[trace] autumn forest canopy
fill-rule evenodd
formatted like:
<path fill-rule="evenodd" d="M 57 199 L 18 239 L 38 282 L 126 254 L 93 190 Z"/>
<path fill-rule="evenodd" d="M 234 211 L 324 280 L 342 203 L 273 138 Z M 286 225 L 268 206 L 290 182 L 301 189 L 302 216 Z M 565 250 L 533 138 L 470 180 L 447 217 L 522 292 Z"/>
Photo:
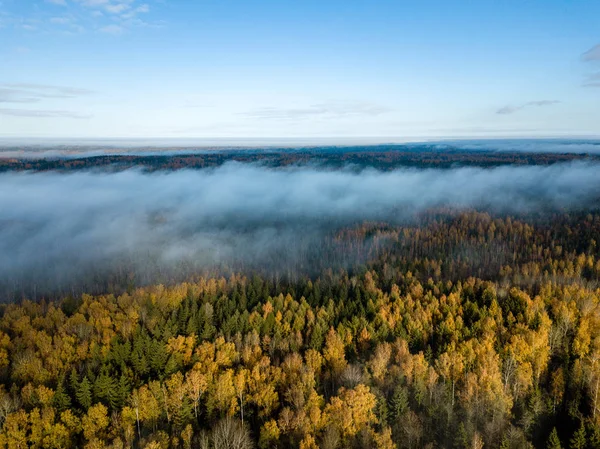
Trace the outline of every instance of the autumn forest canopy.
<path fill-rule="evenodd" d="M 302 448 L 445 449 L 600 448 L 600 158 L 596 151 L 570 152 L 540 145 L 533 151 L 507 146 L 499 151 L 480 144 L 333 148 L 114 151 L 76 148 L 48 149 L 35 154 L 15 147 L 0 153 L 0 448 Z"/>

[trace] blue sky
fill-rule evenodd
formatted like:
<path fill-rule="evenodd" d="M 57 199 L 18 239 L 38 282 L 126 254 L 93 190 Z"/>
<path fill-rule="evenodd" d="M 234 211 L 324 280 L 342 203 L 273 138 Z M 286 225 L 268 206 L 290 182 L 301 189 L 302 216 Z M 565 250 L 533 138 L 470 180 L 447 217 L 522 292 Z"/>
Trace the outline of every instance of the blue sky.
<path fill-rule="evenodd" d="M 253 1 L 99 0 L 0 0 L 0 137 L 53 137 L 57 138 L 148 137 L 200 138 L 215 137 L 396 138 L 586 136 L 600 136 L 600 1 L 569 0 L 437 1 Z"/>

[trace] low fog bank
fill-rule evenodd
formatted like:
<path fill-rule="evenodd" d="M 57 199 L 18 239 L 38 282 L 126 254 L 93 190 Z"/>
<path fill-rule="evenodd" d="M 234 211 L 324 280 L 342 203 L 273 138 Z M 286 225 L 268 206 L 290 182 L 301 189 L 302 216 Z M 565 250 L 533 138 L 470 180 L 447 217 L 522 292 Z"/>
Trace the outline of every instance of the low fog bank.
<path fill-rule="evenodd" d="M 577 209 L 597 206 L 600 195 L 600 163 L 575 162 L 548 166 L 438 169 L 405 169 L 382 173 L 371 169 L 330 171 L 312 167 L 274 169 L 252 164 L 229 163 L 213 169 L 150 173 L 137 170 L 114 172 L 7 172 L 0 175 L 0 299 L 7 300 L 14 294 L 40 295 L 46 292 L 93 291 L 106 286 L 108 277 L 126 279 L 137 284 L 155 282 L 223 266 L 275 270 L 277 275 L 310 272 L 315 262 L 347 264 L 351 262 L 337 257 L 335 245 L 325 244 L 325 236 L 340 228 L 368 221 L 405 223 L 428 209 L 439 207 L 472 208 L 512 214 Z"/>

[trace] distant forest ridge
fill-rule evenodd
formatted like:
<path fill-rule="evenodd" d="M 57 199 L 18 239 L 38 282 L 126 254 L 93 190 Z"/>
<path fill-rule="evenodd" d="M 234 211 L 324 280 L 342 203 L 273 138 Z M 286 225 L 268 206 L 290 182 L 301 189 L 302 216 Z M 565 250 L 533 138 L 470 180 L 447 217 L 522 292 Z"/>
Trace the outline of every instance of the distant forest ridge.
<path fill-rule="evenodd" d="M 283 146 L 247 147 L 163 147 L 148 146 L 126 148 L 105 146 L 65 145 L 52 146 L 2 145 L 0 140 L 0 171 L 23 170 L 45 171 L 52 170 L 72 170 L 102 168 L 125 169 L 140 167 L 149 170 L 199 169 L 219 166 L 227 162 L 258 163 L 271 167 L 312 164 L 330 168 L 338 168 L 352 166 L 359 169 L 369 167 L 381 170 L 391 170 L 404 167 L 423 168 L 450 168 L 460 166 L 494 167 L 504 165 L 542 165 L 579 160 L 600 160 L 600 141 L 497 141 L 448 142 L 432 143 L 367 145 L 355 146 L 317 146 L 287 147 Z"/>

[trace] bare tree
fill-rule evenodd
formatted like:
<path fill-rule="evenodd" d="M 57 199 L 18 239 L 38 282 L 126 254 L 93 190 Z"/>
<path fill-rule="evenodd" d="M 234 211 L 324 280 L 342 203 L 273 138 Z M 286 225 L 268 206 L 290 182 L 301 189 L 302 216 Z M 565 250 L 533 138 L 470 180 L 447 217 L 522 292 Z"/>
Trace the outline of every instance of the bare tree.
<path fill-rule="evenodd" d="M 0 391 L 0 426 L 3 424 L 7 416 L 21 407 L 20 399 L 17 396 L 16 398 L 9 394 L 5 392 L 3 388 Z"/>
<path fill-rule="evenodd" d="M 411 449 L 418 447 L 423 434 L 423 427 L 420 419 L 417 414 L 412 411 L 408 411 L 401 419 L 401 429 L 403 434 L 405 438 L 404 447 Z"/>
<path fill-rule="evenodd" d="M 332 426 L 328 426 L 324 434 L 320 445 L 321 449 L 335 449 L 339 447 L 341 440 L 339 432 Z"/>
<path fill-rule="evenodd" d="M 248 430 L 240 421 L 234 418 L 227 417 L 218 422 L 213 429 L 211 438 L 213 447 L 213 449 L 253 449 L 253 443 Z"/>
<path fill-rule="evenodd" d="M 203 430 L 198 436 L 197 441 L 198 439 L 198 448 L 201 449 L 210 449 L 210 438 L 209 434 L 205 431 Z"/>
<path fill-rule="evenodd" d="M 341 378 L 344 385 L 349 388 L 353 388 L 364 381 L 363 371 L 358 365 L 352 364 L 346 367 L 342 373 Z"/>

